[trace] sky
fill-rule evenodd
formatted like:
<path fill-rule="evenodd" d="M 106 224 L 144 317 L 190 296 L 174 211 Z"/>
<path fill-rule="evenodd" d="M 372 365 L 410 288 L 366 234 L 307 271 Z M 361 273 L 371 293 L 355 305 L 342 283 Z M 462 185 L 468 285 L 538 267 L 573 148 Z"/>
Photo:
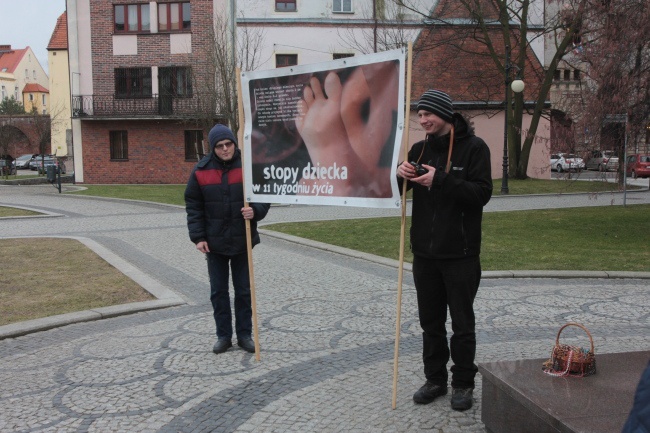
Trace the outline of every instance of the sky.
<path fill-rule="evenodd" d="M 30 46 L 44 70 L 48 73 L 48 60 L 47 47 L 58 18 L 65 11 L 66 5 L 65 0 L 0 0 L 0 44 L 9 44 L 14 48 L 20 49 Z"/>

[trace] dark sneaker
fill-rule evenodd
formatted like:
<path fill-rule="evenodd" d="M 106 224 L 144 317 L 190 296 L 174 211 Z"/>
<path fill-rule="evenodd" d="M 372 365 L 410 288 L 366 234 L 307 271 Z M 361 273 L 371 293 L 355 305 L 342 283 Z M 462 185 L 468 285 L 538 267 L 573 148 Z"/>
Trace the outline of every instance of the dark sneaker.
<path fill-rule="evenodd" d="M 252 338 L 241 338 L 243 339 L 238 339 L 238 346 L 242 348 L 244 350 L 251 353 L 255 353 L 255 344 Z"/>
<path fill-rule="evenodd" d="M 224 338 L 219 338 L 213 347 L 213 352 L 216 354 L 224 353 L 225 352 L 231 347 L 232 347 L 232 343 L 230 339 Z"/>
<path fill-rule="evenodd" d="M 471 408 L 473 404 L 473 388 L 453 388 L 452 393 L 451 401 L 451 405 L 452 409 L 459 411 L 463 411 L 467 410 Z"/>
<path fill-rule="evenodd" d="M 438 385 L 428 381 L 413 395 L 414 402 L 420 404 L 427 404 L 433 402 L 437 397 L 441 396 L 446 395 L 448 391 L 446 386 Z"/>

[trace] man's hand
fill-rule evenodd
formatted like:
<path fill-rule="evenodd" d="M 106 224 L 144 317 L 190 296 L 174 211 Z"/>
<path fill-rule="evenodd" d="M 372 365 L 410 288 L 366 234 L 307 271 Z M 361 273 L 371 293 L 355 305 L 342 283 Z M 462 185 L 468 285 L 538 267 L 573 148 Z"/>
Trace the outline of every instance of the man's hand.
<path fill-rule="evenodd" d="M 241 210 L 243 217 L 248 220 L 252 220 L 254 216 L 254 212 L 253 208 L 249 207 L 243 207 Z"/>
<path fill-rule="evenodd" d="M 419 164 L 428 170 L 428 172 L 421 176 L 412 178 L 410 180 L 423 186 L 427 188 L 431 188 L 433 182 L 433 178 L 436 170 L 435 167 L 430 166 L 426 164 Z"/>
<path fill-rule="evenodd" d="M 197 250 L 205 254 L 210 252 L 208 245 L 209 244 L 205 241 L 200 241 L 202 242 L 198 242 L 196 245 Z"/>
<path fill-rule="evenodd" d="M 430 188 L 432 184 L 436 168 L 426 164 L 421 164 L 421 166 L 429 170 L 428 173 L 421 176 L 417 176 L 416 170 L 410 163 L 406 162 L 402 162 L 398 167 L 396 172 L 399 177 L 406 179 L 424 186 Z"/>

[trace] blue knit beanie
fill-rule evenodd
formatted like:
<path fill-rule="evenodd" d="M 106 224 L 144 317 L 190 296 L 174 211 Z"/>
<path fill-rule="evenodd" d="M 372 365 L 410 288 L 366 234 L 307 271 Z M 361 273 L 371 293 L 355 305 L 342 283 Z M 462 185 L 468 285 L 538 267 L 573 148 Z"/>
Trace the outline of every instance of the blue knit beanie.
<path fill-rule="evenodd" d="M 452 101 L 449 95 L 439 90 L 432 90 L 432 89 L 425 92 L 421 97 L 417 105 L 417 110 L 424 110 L 434 114 L 449 123 L 453 123 L 453 106 Z"/>
<path fill-rule="evenodd" d="M 231 140 L 236 145 L 238 144 L 236 139 L 232 131 L 226 126 L 222 124 L 216 124 L 210 131 L 208 135 L 208 139 L 211 151 L 213 152 L 216 144 L 220 141 L 227 139 Z"/>

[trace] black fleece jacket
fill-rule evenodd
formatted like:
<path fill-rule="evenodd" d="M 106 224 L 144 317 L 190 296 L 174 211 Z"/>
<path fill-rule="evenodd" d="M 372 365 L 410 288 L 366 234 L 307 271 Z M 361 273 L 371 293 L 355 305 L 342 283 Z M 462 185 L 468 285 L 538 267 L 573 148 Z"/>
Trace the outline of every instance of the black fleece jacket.
<path fill-rule="evenodd" d="M 409 153 L 409 161 L 415 161 L 436 167 L 433 183 L 430 189 L 416 183 L 408 182 L 407 189 L 413 189 L 412 223 L 410 233 L 411 249 L 414 255 L 435 259 L 457 259 L 479 255 L 481 243 L 481 227 L 483 207 L 490 200 L 492 193 L 491 164 L 489 148 L 482 139 L 474 135 L 473 130 L 460 114 L 454 113 L 454 142 L 449 173 L 444 173 L 447 162 L 450 134 L 440 137 L 430 137 L 413 145 Z"/>
<path fill-rule="evenodd" d="M 211 152 L 198 162 L 191 174 L 185 192 L 186 211 L 189 235 L 192 242 L 208 241 L 210 252 L 231 256 L 247 251 L 245 221 L 241 212 L 244 202 L 241 156 L 238 148 L 232 159 L 228 161 L 223 161 L 216 157 L 212 148 Z M 265 217 L 271 205 L 263 203 L 249 203 L 254 211 L 254 217 L 250 224 L 252 245 L 257 245 L 260 241 L 256 223 Z"/>

